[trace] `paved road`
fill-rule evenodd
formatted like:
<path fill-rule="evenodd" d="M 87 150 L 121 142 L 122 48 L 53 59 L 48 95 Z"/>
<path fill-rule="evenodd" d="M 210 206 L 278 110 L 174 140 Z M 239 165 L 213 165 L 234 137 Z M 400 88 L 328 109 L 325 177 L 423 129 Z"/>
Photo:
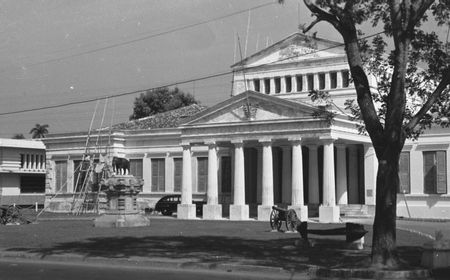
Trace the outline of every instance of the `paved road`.
<path fill-rule="evenodd" d="M 175 269 L 169 270 L 155 269 L 151 269 L 140 267 L 134 267 L 103 265 L 94 265 L 75 263 L 47 262 L 24 260 L 10 260 L 0 259 L 0 279 L 17 280 L 27 279 L 28 280 L 58 280 L 62 279 L 67 280 L 76 280 L 85 279 L 94 280 L 99 279 L 117 280 L 130 279 L 136 280 L 145 279 L 168 279 L 172 280 L 187 279 L 212 279 L 223 280 L 240 279 L 244 280 L 267 279 L 282 279 L 278 277 L 274 278 L 275 275 L 263 275 L 255 273 L 251 274 L 241 274 L 213 271 L 198 271 Z M 296 279 L 307 279 L 296 274 Z M 284 279 L 290 279 L 288 275 Z"/>

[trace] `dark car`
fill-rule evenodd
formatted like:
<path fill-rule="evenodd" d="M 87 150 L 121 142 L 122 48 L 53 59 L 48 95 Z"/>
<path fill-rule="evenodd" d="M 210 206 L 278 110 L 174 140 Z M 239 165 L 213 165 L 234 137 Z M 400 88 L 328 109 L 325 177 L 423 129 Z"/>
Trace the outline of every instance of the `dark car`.
<path fill-rule="evenodd" d="M 155 207 L 155 211 L 157 211 L 166 216 L 170 216 L 175 212 L 177 212 L 177 205 L 181 203 L 181 197 L 180 193 L 175 195 L 167 195 L 163 197 L 156 203 Z M 196 214 L 201 215 L 202 213 L 203 205 L 207 202 L 203 201 L 192 201 L 192 203 L 196 205 Z"/>

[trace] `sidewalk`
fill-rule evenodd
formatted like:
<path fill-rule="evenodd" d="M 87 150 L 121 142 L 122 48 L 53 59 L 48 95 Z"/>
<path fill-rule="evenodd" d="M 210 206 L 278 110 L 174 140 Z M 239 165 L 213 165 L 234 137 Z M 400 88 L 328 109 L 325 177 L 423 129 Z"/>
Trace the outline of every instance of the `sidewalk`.
<path fill-rule="evenodd" d="M 260 272 L 282 276 L 302 275 L 329 276 L 333 277 L 355 275 L 361 278 L 376 277 L 375 273 L 388 273 L 394 277 L 410 277 L 409 272 L 376 272 L 368 269 L 372 231 L 371 226 L 364 226 L 368 231 L 364 250 L 359 251 L 348 249 L 343 237 L 326 237 L 312 236 L 313 247 L 300 247 L 295 245 L 300 238 L 298 233 L 271 232 L 268 222 L 247 221 L 237 222 L 231 221 L 179 220 L 172 218 L 151 217 L 151 227 L 129 228 L 94 228 L 92 221 L 93 217 L 82 217 L 85 219 L 54 219 L 38 220 L 38 223 L 20 226 L 0 226 L 0 257 L 16 257 L 54 261 L 81 262 L 130 265 L 192 269 L 217 269 L 225 271 Z M 397 235 L 399 255 L 405 262 L 403 269 L 419 273 L 412 275 L 426 279 L 426 270 L 418 269 L 422 250 L 420 246 L 430 239 L 412 232 L 399 230 Z M 318 229 L 330 226 L 311 223 L 311 228 Z"/>

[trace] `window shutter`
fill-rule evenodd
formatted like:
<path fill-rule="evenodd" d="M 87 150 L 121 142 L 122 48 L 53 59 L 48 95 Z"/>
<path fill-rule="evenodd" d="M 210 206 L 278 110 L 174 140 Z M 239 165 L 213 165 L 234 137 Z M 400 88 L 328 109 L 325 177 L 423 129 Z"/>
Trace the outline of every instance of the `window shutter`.
<path fill-rule="evenodd" d="M 175 158 L 174 161 L 174 191 L 179 192 L 181 191 L 182 179 L 182 159 L 180 158 Z"/>
<path fill-rule="evenodd" d="M 56 192 L 63 192 L 63 193 L 67 192 L 67 162 L 65 161 L 56 161 L 55 164 L 55 169 L 56 175 L 55 173 L 56 188 Z"/>
<path fill-rule="evenodd" d="M 399 189 L 399 193 L 410 193 L 410 156 L 409 152 L 403 152 L 400 154 L 399 167 L 399 176 L 400 180 Z"/>
<path fill-rule="evenodd" d="M 151 175 L 152 180 L 151 185 L 151 191 L 153 192 L 157 192 L 158 190 L 158 169 L 158 162 L 156 159 L 152 159 L 151 162 L 151 171 L 152 171 Z"/>
<path fill-rule="evenodd" d="M 429 194 L 435 193 L 436 179 L 436 175 L 435 156 L 435 152 L 424 152 L 423 154 L 424 170 L 424 193 Z"/>
<path fill-rule="evenodd" d="M 143 177 L 143 163 L 142 159 L 131 159 L 130 162 L 130 175 L 131 173 L 134 177 L 142 179 Z"/>
<path fill-rule="evenodd" d="M 197 179 L 198 177 L 197 187 L 197 191 L 200 192 L 204 192 L 206 191 L 207 181 L 208 172 L 207 168 L 208 160 L 207 158 L 198 158 L 198 162 L 197 160 L 198 166 L 198 173 Z"/>
<path fill-rule="evenodd" d="M 439 194 L 443 194 L 447 193 L 447 181 L 446 176 L 447 178 L 446 169 L 446 152 L 444 151 L 437 151 L 436 153 L 437 173 L 437 182 L 436 193 Z"/>
<path fill-rule="evenodd" d="M 165 159 L 160 159 L 159 162 L 159 172 L 158 189 L 160 192 L 164 192 L 165 190 Z"/>

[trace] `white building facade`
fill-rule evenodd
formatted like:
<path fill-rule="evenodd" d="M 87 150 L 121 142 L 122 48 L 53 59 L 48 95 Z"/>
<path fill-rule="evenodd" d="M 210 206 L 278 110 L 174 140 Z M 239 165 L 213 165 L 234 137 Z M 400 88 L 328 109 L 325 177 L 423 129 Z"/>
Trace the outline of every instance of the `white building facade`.
<path fill-rule="evenodd" d="M 0 139 L 0 205 L 10 205 L 14 204 L 21 205 L 27 205 L 44 204 L 45 196 L 45 180 L 46 168 L 45 145 L 40 141 L 27 140 L 7 139 Z"/>
<path fill-rule="evenodd" d="M 128 158 L 131 164 L 131 174 L 144 179 L 144 188 L 139 197 L 142 208 L 151 207 L 163 195 L 177 193 L 183 197 L 176 216 L 183 219 L 195 218 L 196 212 L 192 200 L 203 199 L 207 202 L 203 210 L 203 219 L 217 219 L 228 217 L 232 220 L 244 220 L 251 217 L 268 221 L 272 205 L 295 209 L 302 220 L 314 216 L 323 222 L 337 222 L 340 215 L 370 215 L 374 213 L 377 160 L 369 138 L 359 133 L 356 125 L 343 110 L 345 100 L 355 98 L 355 91 L 350 79 L 344 50 L 338 43 L 294 33 L 285 39 L 233 65 L 233 97 L 206 109 L 195 106 L 183 114 L 177 111 L 175 122 L 156 121 L 171 116 L 167 113 L 136 121 L 136 125 L 115 129 L 111 135 L 99 134 L 101 143 L 110 142 L 109 152 Z M 450 200 L 448 194 L 449 131 L 437 130 L 426 134 L 417 142 L 408 142 L 402 154 L 400 173 L 402 185 L 398 201 L 398 214 L 402 216 L 436 218 L 450 217 Z M 51 211 L 70 211 L 71 198 L 76 191 L 74 184 L 75 167 L 85 151 L 86 133 L 50 135 L 45 140 L 49 162 L 47 172 L 46 204 Z M 308 94 L 313 89 L 328 91 L 333 101 L 333 119 L 319 113 L 324 109 L 320 103 L 313 104 Z"/>

